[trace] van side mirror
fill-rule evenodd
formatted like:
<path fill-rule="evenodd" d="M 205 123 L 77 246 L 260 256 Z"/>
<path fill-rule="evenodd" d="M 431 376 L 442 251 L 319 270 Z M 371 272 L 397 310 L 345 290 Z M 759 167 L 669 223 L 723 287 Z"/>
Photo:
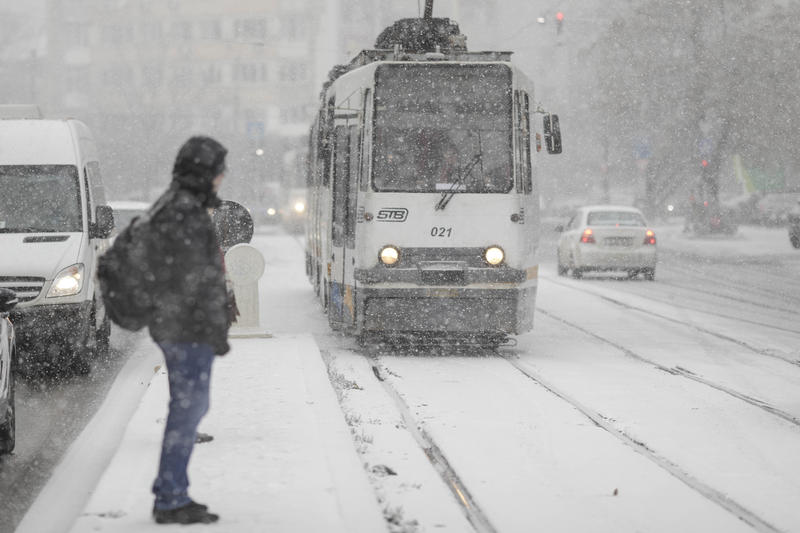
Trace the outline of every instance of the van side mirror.
<path fill-rule="evenodd" d="M 114 227 L 114 222 L 113 211 L 111 207 L 106 205 L 100 205 L 96 207 L 96 221 L 92 225 L 90 233 L 90 238 L 100 238 L 102 239 L 109 238 Z"/>
<path fill-rule="evenodd" d="M 0 288 L 0 313 L 7 313 L 14 308 L 17 304 L 19 302 L 15 292 L 9 289 L 4 288 Z"/>
<path fill-rule="evenodd" d="M 562 141 L 559 122 L 558 115 L 548 113 L 544 115 L 544 138 L 548 153 L 551 154 L 558 154 L 562 153 Z"/>

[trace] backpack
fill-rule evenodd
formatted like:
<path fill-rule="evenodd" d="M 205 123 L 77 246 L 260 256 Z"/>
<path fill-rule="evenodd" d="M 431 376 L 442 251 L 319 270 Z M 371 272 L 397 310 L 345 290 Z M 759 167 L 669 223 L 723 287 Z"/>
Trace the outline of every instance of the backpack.
<path fill-rule="evenodd" d="M 127 330 L 137 331 L 148 325 L 152 312 L 152 292 L 150 288 L 154 279 L 148 255 L 151 229 L 148 215 L 133 218 L 129 225 L 120 232 L 109 249 L 98 260 L 97 275 L 107 315 L 117 325 Z"/>

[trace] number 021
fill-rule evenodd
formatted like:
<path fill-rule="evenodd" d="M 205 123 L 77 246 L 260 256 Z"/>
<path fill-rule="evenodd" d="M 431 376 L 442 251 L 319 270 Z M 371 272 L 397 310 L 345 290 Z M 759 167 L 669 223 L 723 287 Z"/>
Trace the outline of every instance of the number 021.
<path fill-rule="evenodd" d="M 452 233 L 452 228 L 438 227 L 433 227 L 430 232 L 431 236 L 436 237 L 451 237 Z"/>

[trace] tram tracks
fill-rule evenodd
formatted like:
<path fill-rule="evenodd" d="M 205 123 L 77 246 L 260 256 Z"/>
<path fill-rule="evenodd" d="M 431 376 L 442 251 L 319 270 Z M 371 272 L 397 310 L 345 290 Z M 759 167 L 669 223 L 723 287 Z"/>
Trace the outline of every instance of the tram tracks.
<path fill-rule="evenodd" d="M 670 280 L 659 279 L 659 283 L 719 298 L 746 304 L 765 309 L 794 314 L 800 314 L 797 307 L 792 305 L 798 299 L 786 296 L 792 294 L 797 295 L 800 290 L 800 284 L 791 277 L 767 272 L 762 268 L 756 269 L 751 265 L 737 265 L 736 275 L 746 274 L 742 279 L 730 279 L 731 270 L 723 271 L 718 275 L 691 267 L 684 263 L 667 262 L 664 267 L 679 273 L 681 279 L 692 279 L 699 282 L 691 285 Z M 754 301 L 750 299 L 742 298 L 745 293 L 764 301 Z M 751 283 L 754 278 L 762 281 L 762 285 L 756 287 Z M 788 303 L 789 307 L 776 305 L 777 301 Z M 713 285 L 717 290 L 709 289 L 707 285 Z"/>
<path fill-rule="evenodd" d="M 597 426 L 666 472 L 703 497 L 762 533 L 775 533 L 781 530 L 766 519 L 673 461 L 658 452 L 643 439 L 635 436 L 618 427 L 613 419 L 585 404 L 531 368 L 513 354 L 506 354 L 494 349 L 488 353 L 492 356 L 504 360 L 527 380 L 571 406 Z M 381 354 L 365 354 L 375 378 L 392 401 L 404 422 L 406 430 L 410 433 L 436 472 L 449 489 L 467 520 L 477 533 L 498 532 L 468 487 L 451 464 L 444 449 L 440 447 L 422 422 L 414 414 L 398 389 L 392 383 L 391 376 L 397 376 L 382 360 Z M 661 370 L 680 377 L 687 378 L 720 391 L 791 423 L 800 427 L 800 420 L 763 402 L 694 375 L 690 371 L 680 368 L 670 369 L 652 362 L 617 344 L 586 331 L 581 331 L 613 346 L 639 362 L 649 364 Z M 570 326 L 575 326 L 546 312 L 546 316 Z"/>
<path fill-rule="evenodd" d="M 527 378 L 575 408 L 597 426 L 627 445 L 704 497 L 723 508 L 751 526 L 757 531 L 764 533 L 776 533 L 780 530 L 758 515 L 725 494 L 695 477 L 667 458 L 660 455 L 653 450 L 644 442 L 630 435 L 617 427 L 604 416 L 579 401 L 544 378 L 538 373 L 527 367 L 516 358 L 500 355 L 511 365 Z"/>
<path fill-rule="evenodd" d="M 707 328 L 688 321 L 668 316 L 646 308 L 631 304 L 586 288 L 579 287 L 549 278 L 548 282 L 579 292 L 587 293 L 620 307 L 692 329 L 696 331 L 737 345 L 756 354 L 776 359 L 795 366 L 800 366 L 800 359 L 782 354 L 770 349 L 757 347 L 748 342 Z M 741 320 L 734 317 L 724 317 L 733 320 Z M 544 312 L 541 307 L 537 307 L 537 311 Z M 797 333 L 789 329 L 788 333 Z M 705 313 L 702 309 L 695 311 Z"/>
<path fill-rule="evenodd" d="M 614 418 L 602 414 L 592 406 L 584 403 L 514 355 L 493 349 L 488 355 L 506 362 L 528 382 L 543 389 L 576 410 L 594 424 L 633 450 L 707 500 L 761 532 L 774 533 L 780 530 L 768 520 L 719 488 L 714 486 L 670 458 L 660 453 L 643 438 L 632 434 L 619 426 Z M 404 427 L 422 451 L 432 467 L 450 491 L 464 516 L 476 532 L 480 533 L 497 531 L 478 501 L 448 459 L 446 450 L 439 445 L 426 427 L 428 423 L 416 416 L 394 382 L 399 376 L 390 363 L 385 360 L 386 353 L 373 353 L 368 350 L 361 353 L 372 371 L 374 377 L 402 418 Z M 796 427 L 800 426 L 798 418 L 757 399 L 696 375 L 681 367 L 669 368 L 652 361 L 613 341 L 593 333 L 547 311 L 539 311 L 544 315 L 567 326 L 576 328 L 590 337 L 608 344 L 634 360 L 675 376 L 688 379 L 721 392 L 792 424 Z"/>
<path fill-rule="evenodd" d="M 415 418 L 404 399 L 386 378 L 387 371 L 376 355 L 368 355 L 376 378 L 393 401 L 405 422 L 405 426 L 425 454 L 429 461 L 453 495 L 460 506 L 466 518 L 477 533 L 497 533 L 497 531 L 449 462 L 446 456 L 420 422 Z"/>
<path fill-rule="evenodd" d="M 683 465 L 682 461 L 676 462 L 667 454 L 660 453 L 643 437 L 632 434 L 610 417 L 584 403 L 512 354 L 505 354 L 500 351 L 491 351 L 492 355 L 505 361 L 530 383 L 541 388 L 572 407 L 598 427 L 630 448 L 707 500 L 760 532 L 774 533 L 781 530 L 742 501 L 728 495 L 721 489 Z M 448 458 L 446 450 L 436 442 L 428 427 L 430 423 L 415 415 L 394 381 L 397 376 L 390 361 L 385 358 L 386 353 L 372 353 L 360 352 L 369 365 L 376 380 L 389 398 L 402 419 L 404 428 L 411 436 L 435 472 L 449 490 L 463 515 L 477 533 L 498 531 Z M 735 399 L 790 424 L 795 430 L 800 426 L 800 418 L 760 399 L 704 377 L 680 366 L 670 367 L 648 358 L 616 341 L 593 332 L 546 309 L 538 308 L 539 313 L 578 331 L 619 351 L 632 360 L 668 374 L 691 381 Z M 795 366 L 800 366 L 800 362 L 721 333 L 604 295 L 554 280 L 547 280 L 576 290 L 589 293 L 609 303 L 690 328 L 701 333 L 736 345 L 758 354 L 775 358 Z"/>
<path fill-rule="evenodd" d="M 651 301 L 689 311 L 698 312 L 703 314 L 735 321 L 788 333 L 800 334 L 800 329 L 792 329 L 773 324 L 720 312 L 706 308 L 699 307 L 676 302 L 674 297 L 670 298 L 666 297 L 655 297 L 652 292 L 648 292 L 646 296 Z M 680 289 L 688 293 L 693 293 L 697 291 L 694 288 L 670 283 L 665 281 L 660 281 L 658 285 L 668 285 L 673 288 Z M 628 287 L 615 287 L 616 290 L 632 295 L 641 297 L 642 294 Z M 551 282 L 558 283 L 553 278 L 541 276 Z M 800 312 L 796 312 L 792 311 L 792 314 L 800 315 Z M 776 311 L 776 309 L 768 308 L 771 310 Z M 723 298 L 720 295 L 716 298 Z"/>
<path fill-rule="evenodd" d="M 360 374 L 360 379 L 374 378 L 382 392 L 388 400 L 388 407 L 393 413 L 383 413 L 388 418 L 393 418 L 396 413 L 402 422 L 397 427 L 409 435 L 412 441 L 424 455 L 424 461 L 428 463 L 450 494 L 460 513 L 466 521 L 462 526 L 470 525 L 475 533 L 498 533 L 495 527 L 488 518 L 441 448 L 426 429 L 424 423 L 416 417 L 399 391 L 391 382 L 392 371 L 384 365 L 379 354 L 364 350 L 356 350 L 355 354 L 362 356 L 371 371 Z M 346 400 L 346 395 L 340 389 L 337 394 L 340 405 L 353 432 L 358 453 L 365 454 L 364 447 L 357 444 L 361 439 L 355 436 L 364 431 L 363 427 L 358 427 L 359 423 L 366 414 L 354 409 Z M 321 355 L 331 376 L 341 376 L 337 369 L 337 351 L 321 350 Z M 398 502 L 383 501 L 382 488 L 375 486 L 376 495 L 380 501 L 390 507 Z M 410 450 L 402 448 L 390 450 L 389 455 L 406 455 Z M 332 381 L 333 387 L 339 390 L 342 386 L 333 381 L 349 381 L 347 378 L 341 377 Z M 410 523 L 414 525 L 407 531 L 418 531 L 416 517 L 412 517 Z M 406 531 L 400 523 L 400 528 L 390 527 L 391 531 Z M 360 391 L 364 388 L 353 383 L 349 386 Z M 387 521 L 392 522 L 392 518 L 384 511 Z M 365 469 L 368 462 L 365 455 Z M 420 483 L 418 479 L 410 484 Z M 402 439 L 394 438 L 395 443 Z"/>
<path fill-rule="evenodd" d="M 771 405 L 769 403 L 740 392 L 734 389 L 705 378 L 679 366 L 673 367 L 668 367 L 639 354 L 614 341 L 604 337 L 568 320 L 538 307 L 537 312 L 606 344 L 618 350 L 626 356 L 637 361 L 651 366 L 658 370 L 665 372 L 669 374 L 691 380 L 726 394 L 784 420 L 800 428 L 800 418 Z"/>

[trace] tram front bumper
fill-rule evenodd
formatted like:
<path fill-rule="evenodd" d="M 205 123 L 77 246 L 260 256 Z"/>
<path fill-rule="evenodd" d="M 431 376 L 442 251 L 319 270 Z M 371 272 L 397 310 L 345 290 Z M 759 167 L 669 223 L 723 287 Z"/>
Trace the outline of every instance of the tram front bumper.
<path fill-rule="evenodd" d="M 360 301 L 358 307 L 363 313 L 364 331 L 387 333 L 418 332 L 477 335 L 488 334 L 518 334 L 529 330 L 532 326 L 536 291 L 535 287 L 500 289 L 439 288 L 368 288 L 360 287 L 357 293 Z"/>

